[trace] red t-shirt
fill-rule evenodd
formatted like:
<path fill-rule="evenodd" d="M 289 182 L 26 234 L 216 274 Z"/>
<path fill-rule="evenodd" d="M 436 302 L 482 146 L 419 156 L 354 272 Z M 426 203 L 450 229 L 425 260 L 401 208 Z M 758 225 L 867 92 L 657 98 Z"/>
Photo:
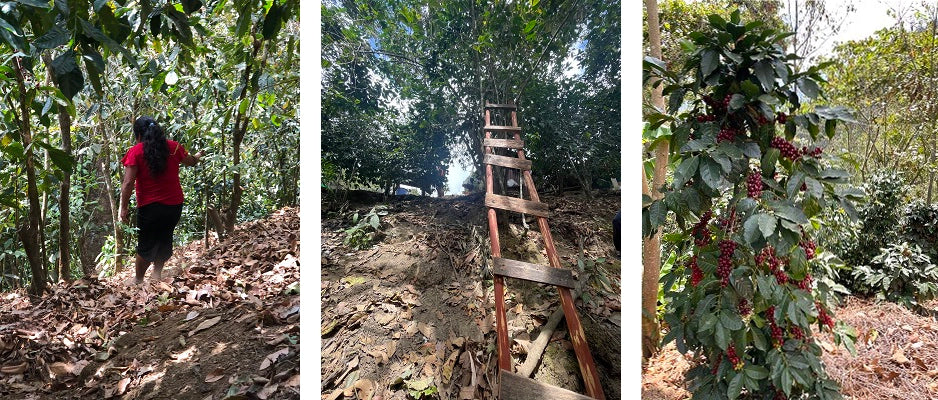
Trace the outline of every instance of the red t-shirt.
<path fill-rule="evenodd" d="M 128 150 L 122 160 L 123 166 L 137 166 L 137 172 L 135 186 L 138 208 L 154 202 L 158 202 L 167 205 L 178 205 L 183 203 L 184 199 L 179 177 L 179 166 L 182 160 L 187 156 L 187 151 L 177 142 L 168 139 L 169 155 L 165 169 L 162 174 L 156 177 L 152 176 L 144 156 L 144 143 L 138 143 Z"/>

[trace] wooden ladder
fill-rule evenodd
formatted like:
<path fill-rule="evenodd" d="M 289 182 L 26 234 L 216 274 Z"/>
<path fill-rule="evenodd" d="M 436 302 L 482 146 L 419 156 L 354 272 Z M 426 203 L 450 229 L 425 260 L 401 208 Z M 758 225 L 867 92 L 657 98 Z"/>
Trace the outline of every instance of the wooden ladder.
<path fill-rule="evenodd" d="M 597 372 L 571 293 L 575 281 L 570 270 L 562 268 L 547 222 L 548 206 L 540 201 L 531 173 L 532 162 L 525 158 L 515 105 L 485 103 L 484 109 L 484 150 L 483 161 L 485 165 L 486 191 L 485 199 L 494 268 L 494 284 L 499 375 L 498 382 L 498 397 L 503 400 L 544 398 L 557 399 L 605 399 Z M 571 391 L 542 383 L 513 372 L 509 347 L 504 294 L 504 277 L 520 279 L 553 285 L 558 289 L 565 318 L 588 397 Z M 502 258 L 500 248 L 496 209 L 535 215 L 544 242 L 550 266 L 534 264 Z M 522 177 L 522 188 L 526 187 L 530 200 L 494 194 L 493 166 L 520 169 Z M 492 110 L 510 111 L 510 125 L 492 125 Z M 493 148 L 517 149 L 517 157 L 496 155 Z M 504 138 L 493 138 L 494 134 L 504 133 Z"/>

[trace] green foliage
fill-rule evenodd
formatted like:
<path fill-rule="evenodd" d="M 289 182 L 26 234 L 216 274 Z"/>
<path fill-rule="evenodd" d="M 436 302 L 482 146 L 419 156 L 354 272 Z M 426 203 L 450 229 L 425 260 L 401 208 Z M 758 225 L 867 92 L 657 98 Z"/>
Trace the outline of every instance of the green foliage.
<path fill-rule="evenodd" d="M 386 206 L 375 206 L 368 213 L 362 216 L 358 212 L 354 212 L 351 219 L 353 225 L 345 231 L 346 236 L 344 240 L 344 244 L 349 247 L 355 249 L 364 249 L 368 248 L 381 237 L 381 224 L 380 217 L 387 215 Z"/>
<path fill-rule="evenodd" d="M 907 192 L 907 186 L 901 176 L 895 172 L 884 172 L 873 176 L 863 187 L 868 196 L 868 201 L 861 209 L 859 213 L 861 225 L 857 238 L 856 247 L 844 249 L 848 251 L 841 255 L 849 265 L 857 266 L 869 264 L 874 257 L 888 244 L 895 243 L 898 237 L 903 207 Z"/>
<path fill-rule="evenodd" d="M 837 124 L 852 121 L 852 116 L 843 107 L 817 107 L 808 111 L 807 103 L 822 96 L 822 64 L 795 73 L 790 62 L 797 56 L 786 54 L 778 43 L 789 35 L 756 22 L 744 23 L 738 11 L 726 18 L 712 13 L 705 30 L 689 33 L 686 48 L 688 56 L 680 72 L 670 71 L 659 60 L 645 59 L 646 78 L 659 77 L 665 95 L 671 100 L 666 114 L 649 114 L 650 130 L 669 122 L 673 177 L 663 190 L 664 196 L 643 206 L 643 231 L 646 236 L 667 222 L 671 213 L 680 231 L 673 238 L 685 261 L 662 278 L 668 303 L 664 319 L 669 330 L 663 341 L 674 341 L 681 352 L 692 351 L 706 360 L 688 373 L 689 387 L 695 398 L 769 398 L 781 394 L 789 398 L 841 398 L 837 384 L 827 376 L 820 358 L 822 351 L 811 332 L 812 323 L 832 332 L 836 342 L 852 350 L 856 332 L 831 317 L 835 287 L 830 279 L 813 279 L 816 270 L 836 270 L 834 258 L 817 259 L 810 221 L 828 207 L 843 207 L 849 213 L 860 193 L 842 187 L 850 174 L 832 166 L 820 150 L 807 144 L 835 136 Z M 798 147 L 791 143 L 798 132 L 806 134 Z"/>
<path fill-rule="evenodd" d="M 573 182 L 590 189 L 594 182 L 607 182 L 609 177 L 618 176 L 619 110 L 619 2 L 428 2 L 424 0 L 408 0 L 399 2 L 356 4 L 347 3 L 325 4 L 322 8 L 322 164 L 331 166 L 330 177 L 342 176 L 337 185 L 348 188 L 380 186 L 386 193 L 401 182 L 428 191 L 446 184 L 446 172 L 454 157 L 465 165 L 481 166 L 482 101 L 498 103 L 517 102 L 520 107 L 519 124 L 524 127 L 527 155 L 538 169 L 552 175 L 535 174 L 548 183 L 559 186 Z M 564 65 L 565 58 L 577 60 L 583 73 Z"/>
<path fill-rule="evenodd" d="M 89 248 L 94 254 L 82 254 L 88 263 L 110 269 L 118 252 L 111 223 L 108 195 L 116 202 L 122 170 L 120 158 L 132 144 L 130 121 L 141 115 L 152 115 L 164 126 L 169 137 L 192 151 L 205 150 L 207 155 L 196 169 L 182 169 L 181 178 L 186 198 L 183 217 L 175 232 L 177 241 L 201 238 L 205 225 L 205 206 L 220 208 L 230 202 L 233 172 L 240 172 L 245 193 L 236 217 L 239 222 L 265 215 L 283 206 L 298 204 L 299 150 L 298 93 L 296 89 L 299 78 L 298 0 L 231 0 L 206 5 L 200 0 L 176 2 L 29 1 L 6 2 L 0 12 L 0 97 L 8 107 L 0 108 L 0 207 L 0 240 L 21 246 L 14 228 L 27 213 L 25 157 L 32 154 L 40 196 L 48 198 L 42 205 L 45 269 L 54 269 L 58 250 L 59 185 L 71 171 L 70 204 L 73 256 Z M 238 166 L 234 163 L 231 143 L 235 111 L 243 111 L 246 131 Z M 11 269 L 28 262 L 24 256 L 12 252 L 0 271 L 29 281 L 29 274 Z M 72 151 L 66 153 L 59 131 L 58 114 L 71 117 Z M 24 146 L 19 104 L 22 100 L 31 114 L 27 116 L 34 143 Z M 28 81 L 23 94 L 19 91 L 14 70 L 21 64 Z M 129 227 L 125 229 L 124 251 L 132 248 Z M 242 72 L 249 66 L 256 72 L 246 83 Z M 72 271 L 81 271 L 79 256 L 72 257 Z M 257 58 L 250 58 L 255 44 L 263 44 Z M 105 181 L 110 181 L 112 192 L 105 191 Z"/>
<path fill-rule="evenodd" d="M 904 242 L 897 244 L 892 244 L 882 249 L 880 254 L 873 258 L 869 265 L 859 265 L 854 271 L 854 276 L 862 286 L 865 293 L 874 295 L 878 298 L 900 303 L 910 308 L 925 301 L 938 297 L 938 267 L 932 263 L 928 256 L 924 254 L 919 246 Z"/>
<path fill-rule="evenodd" d="M 927 204 L 921 201 L 915 201 L 906 207 L 903 219 L 901 237 L 905 240 L 920 247 L 925 254 L 932 260 L 938 260 L 938 205 L 934 204 Z"/>
<path fill-rule="evenodd" d="M 930 3 L 910 4 L 907 20 L 876 32 L 868 37 L 839 44 L 828 58 L 833 64 L 828 76 L 830 101 L 842 103 L 849 102 L 857 111 L 856 115 L 861 124 L 846 127 L 846 134 L 831 142 L 831 147 L 843 152 L 844 160 L 856 164 L 861 176 L 866 178 L 880 171 L 901 171 L 906 178 L 910 195 L 923 198 L 928 196 L 930 182 L 938 166 L 934 151 L 937 138 L 933 135 L 938 119 L 938 108 L 933 106 L 938 100 L 938 87 L 933 84 L 937 60 L 934 56 L 938 42 L 938 33 L 932 26 L 935 5 Z"/>

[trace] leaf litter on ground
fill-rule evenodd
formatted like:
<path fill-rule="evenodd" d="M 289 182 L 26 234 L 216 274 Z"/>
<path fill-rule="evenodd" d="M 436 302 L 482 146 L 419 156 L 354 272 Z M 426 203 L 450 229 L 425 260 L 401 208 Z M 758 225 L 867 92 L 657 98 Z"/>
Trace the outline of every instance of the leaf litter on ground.
<path fill-rule="evenodd" d="M 176 250 L 164 270 L 164 280 L 136 286 L 127 284 L 132 281 L 131 268 L 109 278 L 86 277 L 73 282 L 52 284 L 49 294 L 35 300 L 21 291 L 0 294 L 0 398 L 127 398 L 178 397 L 219 398 L 242 395 L 281 399 L 298 398 L 299 334 L 299 217 L 297 208 L 284 208 L 263 219 L 240 225 L 230 237 L 205 249 L 200 239 Z M 280 355 L 263 370 L 258 369 L 265 355 L 233 350 L 272 348 Z M 233 326 L 241 326 L 254 334 L 229 334 Z M 179 362 L 192 368 L 179 370 L 175 367 Z M 211 372 L 193 375 L 201 367 Z M 243 364 L 237 358 L 255 360 Z M 155 376 L 163 377 L 155 386 Z M 219 343 L 223 337 L 231 341 Z M 253 375 L 264 379 L 248 379 Z"/>

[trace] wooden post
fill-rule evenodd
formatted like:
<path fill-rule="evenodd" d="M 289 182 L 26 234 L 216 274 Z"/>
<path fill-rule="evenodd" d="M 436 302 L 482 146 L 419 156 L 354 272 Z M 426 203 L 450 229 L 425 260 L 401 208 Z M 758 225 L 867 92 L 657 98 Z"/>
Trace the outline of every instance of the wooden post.
<path fill-rule="evenodd" d="M 510 352 L 508 342 L 507 319 L 504 302 L 504 278 L 495 274 L 494 279 L 494 284 L 496 316 L 496 326 L 499 370 L 500 369 L 512 372 Z M 491 249 L 493 258 L 501 258 L 498 230 L 498 224 L 496 214 L 496 209 L 489 207 L 487 211 L 487 215 L 491 245 Z M 486 188 L 486 194 L 494 194 L 493 171 L 493 167 L 489 164 L 485 164 Z M 484 119 L 486 127 L 490 122 L 490 112 L 487 108 L 484 112 Z M 491 133 L 487 130 L 483 133 L 486 139 L 491 139 Z M 484 147 L 484 154 L 491 154 L 491 147 Z"/>
<path fill-rule="evenodd" d="M 588 396 L 598 399 L 605 399 L 599 380 L 598 372 L 588 346 L 583 328 L 576 310 L 573 298 L 568 288 L 558 287 L 562 305 L 567 323 L 568 328 Z M 562 266 L 554 244 L 546 217 L 538 216 L 537 219 L 539 228 L 543 238 L 550 265 L 555 268 L 561 268 Z M 539 197 L 530 170 L 523 170 L 522 174 L 528 187 L 528 191 L 531 201 L 540 202 Z M 511 110 L 512 126 L 518 126 L 516 110 Z M 524 150 L 518 149 L 518 159 L 525 160 Z M 521 140 L 519 132 L 514 132 L 514 140 Z"/>

